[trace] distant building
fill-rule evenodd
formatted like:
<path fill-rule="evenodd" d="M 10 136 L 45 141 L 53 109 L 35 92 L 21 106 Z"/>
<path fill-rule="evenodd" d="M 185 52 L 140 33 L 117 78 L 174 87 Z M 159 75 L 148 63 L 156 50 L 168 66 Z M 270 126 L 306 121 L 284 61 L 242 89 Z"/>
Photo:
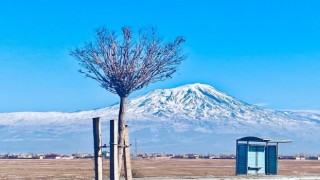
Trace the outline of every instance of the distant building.
<path fill-rule="evenodd" d="M 181 155 L 182 154 L 178 154 L 173 157 L 174 158 L 187 158 L 188 156 L 183 154 Z"/>
<path fill-rule="evenodd" d="M 296 159 L 294 160 L 307 160 L 305 159 L 307 158 L 298 156 L 294 158 Z"/>
<path fill-rule="evenodd" d="M 70 159 L 74 159 L 74 157 L 72 156 L 65 155 L 61 156 L 61 159 L 69 160 Z"/>
<path fill-rule="evenodd" d="M 199 159 L 200 155 L 198 154 L 187 154 L 187 158 L 190 159 Z"/>
<path fill-rule="evenodd" d="M 57 154 L 47 154 L 46 156 L 45 154 L 45 159 L 61 159 L 61 155 Z"/>
<path fill-rule="evenodd" d="M 44 159 L 45 157 L 45 155 L 39 155 L 35 157 L 38 159 Z"/>
<path fill-rule="evenodd" d="M 200 158 L 205 159 L 216 159 L 216 157 L 212 155 L 200 155 Z"/>
<path fill-rule="evenodd" d="M 296 160 L 296 156 L 279 156 L 278 159 L 282 159 L 291 160 Z"/>
<path fill-rule="evenodd" d="M 110 157 L 110 153 L 106 151 L 102 151 L 102 157 L 107 158 L 109 158 Z"/>
<path fill-rule="evenodd" d="M 320 160 L 320 157 L 318 156 L 311 156 L 306 159 L 310 160 Z"/>
<path fill-rule="evenodd" d="M 172 158 L 172 157 L 176 156 L 173 154 L 167 154 L 164 156 Z"/>

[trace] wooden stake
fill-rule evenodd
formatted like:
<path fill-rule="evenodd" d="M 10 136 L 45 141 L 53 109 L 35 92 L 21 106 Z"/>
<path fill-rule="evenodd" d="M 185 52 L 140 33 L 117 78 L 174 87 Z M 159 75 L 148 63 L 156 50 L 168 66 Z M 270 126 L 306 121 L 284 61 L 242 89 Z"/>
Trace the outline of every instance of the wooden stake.
<path fill-rule="evenodd" d="M 110 120 L 110 180 L 119 180 L 118 159 L 118 125 L 117 120 Z"/>
<path fill-rule="evenodd" d="M 103 179 L 102 174 L 102 158 L 101 137 L 101 133 L 100 118 L 98 117 L 94 118 L 93 119 L 93 129 L 94 147 L 94 156 L 95 174 L 95 180 L 101 180 Z"/>
<path fill-rule="evenodd" d="M 129 132 L 128 125 L 125 125 L 125 134 L 124 145 L 125 147 L 123 148 L 124 152 L 123 155 L 124 153 L 124 162 L 125 178 L 127 180 L 132 180 L 132 175 L 131 164 L 130 153 L 130 149 Z"/>

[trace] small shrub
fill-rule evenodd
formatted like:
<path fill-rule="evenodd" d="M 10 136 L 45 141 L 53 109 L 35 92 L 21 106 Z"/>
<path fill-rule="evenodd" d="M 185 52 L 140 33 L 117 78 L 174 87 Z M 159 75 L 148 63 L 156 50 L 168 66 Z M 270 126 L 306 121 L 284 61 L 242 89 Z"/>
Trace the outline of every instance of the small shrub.
<path fill-rule="evenodd" d="M 133 178 L 143 178 L 144 177 L 143 173 L 141 169 L 132 169 L 132 174 Z"/>

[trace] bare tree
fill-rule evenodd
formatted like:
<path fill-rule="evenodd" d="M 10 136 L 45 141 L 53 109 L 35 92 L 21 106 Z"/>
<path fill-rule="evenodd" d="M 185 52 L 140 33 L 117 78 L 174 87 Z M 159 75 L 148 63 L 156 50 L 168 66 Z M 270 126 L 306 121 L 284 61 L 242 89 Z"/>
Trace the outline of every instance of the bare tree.
<path fill-rule="evenodd" d="M 102 87 L 111 92 L 119 95 L 120 99 L 120 104 L 118 121 L 119 135 L 118 145 L 122 145 L 124 141 L 124 134 L 125 122 L 124 118 L 127 100 L 129 94 L 146 86 L 150 83 L 163 80 L 171 77 L 185 57 L 181 49 L 181 44 L 185 42 L 184 38 L 178 36 L 173 42 L 165 42 L 160 38 L 158 36 L 154 28 L 140 30 L 134 37 L 131 30 L 129 27 L 122 27 L 122 36 L 118 37 L 114 32 L 110 32 L 105 28 L 98 29 L 96 32 L 96 41 L 87 43 L 83 47 L 72 50 L 71 55 L 78 61 L 82 68 L 80 72 L 93 79 L 99 82 Z M 119 171 L 121 168 L 122 163 L 121 159 L 123 150 L 120 146 L 118 154 L 119 160 Z"/>

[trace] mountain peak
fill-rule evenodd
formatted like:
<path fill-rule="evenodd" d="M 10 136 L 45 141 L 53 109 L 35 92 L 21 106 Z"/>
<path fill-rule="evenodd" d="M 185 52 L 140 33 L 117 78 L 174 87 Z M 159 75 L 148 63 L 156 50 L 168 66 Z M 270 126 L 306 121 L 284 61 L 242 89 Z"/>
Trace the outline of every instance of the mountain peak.
<path fill-rule="evenodd" d="M 165 89 L 161 91 L 170 91 L 181 94 L 184 94 L 185 96 L 186 97 L 191 95 L 194 99 L 196 97 L 202 100 L 210 100 L 208 101 L 215 100 L 219 103 L 227 101 L 231 102 L 232 101 L 238 101 L 240 104 L 240 101 L 230 96 L 223 92 L 222 92 L 211 86 L 206 84 L 196 83 L 192 84 L 188 84 L 174 88 L 170 89 Z"/>
<path fill-rule="evenodd" d="M 196 83 L 194 84 L 189 84 L 170 89 L 160 89 L 156 90 L 138 98 L 133 99 L 128 103 L 130 111 L 141 114 L 157 115 L 158 116 L 168 117 L 172 115 L 188 118 L 203 119 L 211 119 L 216 116 L 220 116 L 231 117 L 237 114 L 241 113 L 246 112 L 256 107 L 254 106 L 250 106 L 224 93 L 219 91 L 213 87 L 205 84 Z"/>
<path fill-rule="evenodd" d="M 191 84 L 186 84 L 175 88 L 182 88 L 186 87 L 187 88 L 199 88 L 197 87 L 201 88 L 205 87 L 209 87 L 213 88 L 213 87 L 207 84 L 198 83 L 195 83 Z"/>
<path fill-rule="evenodd" d="M 172 88 L 172 90 L 183 89 L 199 90 L 200 89 L 211 89 L 217 91 L 218 91 L 218 90 L 211 86 L 206 84 L 196 83 L 192 84 L 188 84 L 184 85 L 174 88 Z"/>

